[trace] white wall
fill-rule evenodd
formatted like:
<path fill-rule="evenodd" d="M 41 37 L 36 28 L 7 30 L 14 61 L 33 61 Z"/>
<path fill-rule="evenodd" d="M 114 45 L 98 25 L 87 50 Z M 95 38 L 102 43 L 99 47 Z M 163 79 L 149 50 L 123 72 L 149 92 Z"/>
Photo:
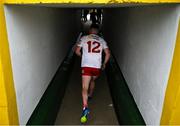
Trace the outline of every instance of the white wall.
<path fill-rule="evenodd" d="M 180 11 L 180 7 L 176 6 L 169 5 L 165 6 L 158 6 L 144 6 L 124 8 L 115 9 L 109 10 L 108 8 L 105 12 L 104 21 L 104 28 L 105 38 L 108 42 L 119 64 L 123 74 L 127 82 L 132 94 L 141 113 L 147 124 L 159 124 L 161 116 L 164 98 L 166 88 L 170 70 L 175 44 L 178 25 L 179 21 Z"/>
<path fill-rule="evenodd" d="M 5 11 L 6 15 L 8 35 L 11 57 L 12 64 L 13 68 L 13 74 L 15 86 L 18 108 L 19 118 L 20 124 L 26 124 L 30 116 L 35 108 L 48 85 L 68 51 L 69 46 L 72 42 L 76 40 L 77 35 L 76 18 L 75 10 L 71 9 L 62 9 L 42 7 L 20 6 L 6 6 Z"/>

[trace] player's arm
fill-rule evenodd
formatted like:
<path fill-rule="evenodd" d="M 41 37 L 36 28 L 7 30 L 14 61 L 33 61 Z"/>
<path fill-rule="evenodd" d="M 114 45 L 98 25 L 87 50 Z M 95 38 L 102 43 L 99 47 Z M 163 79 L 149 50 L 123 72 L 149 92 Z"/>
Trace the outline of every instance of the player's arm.
<path fill-rule="evenodd" d="M 75 50 L 76 55 L 81 57 L 82 53 L 81 54 L 81 49 L 83 44 L 82 44 L 85 38 L 86 37 L 81 37 L 79 41 L 79 42 L 76 43 Z"/>
<path fill-rule="evenodd" d="M 102 38 L 103 49 L 105 54 L 105 58 L 103 64 L 102 65 L 102 69 L 105 69 L 106 65 L 110 58 L 110 54 L 111 56 L 109 48 L 107 45 L 106 41 L 103 39 Z"/>
<path fill-rule="evenodd" d="M 77 45 L 76 46 L 75 51 L 76 55 L 81 57 L 82 53 L 81 55 L 81 47 Z"/>
<path fill-rule="evenodd" d="M 109 48 L 105 48 L 104 50 L 105 54 L 105 59 L 102 65 L 102 69 L 105 69 L 106 65 L 110 58 L 110 52 Z"/>

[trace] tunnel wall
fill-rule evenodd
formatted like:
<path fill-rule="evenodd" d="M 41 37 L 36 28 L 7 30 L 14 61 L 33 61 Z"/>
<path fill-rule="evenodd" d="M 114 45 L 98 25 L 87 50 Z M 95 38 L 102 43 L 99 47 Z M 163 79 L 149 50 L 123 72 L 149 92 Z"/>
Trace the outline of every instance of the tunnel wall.
<path fill-rule="evenodd" d="M 131 92 L 141 113 L 147 124 L 160 124 L 161 116 L 165 93 L 168 81 L 170 69 L 172 61 L 175 44 L 178 25 L 180 13 L 180 7 L 170 5 L 164 6 L 147 6 L 131 7 L 115 9 L 106 9 L 104 17 L 104 32 L 105 38 L 109 43 L 109 45 L 118 62 L 124 76 L 127 82 Z"/>
<path fill-rule="evenodd" d="M 75 41 L 77 35 L 76 18 L 77 20 L 76 13 L 71 9 L 61 9 L 42 7 L 20 6 L 6 6 L 5 10 L 8 36 L 9 43 L 11 56 L 12 65 L 14 81 L 16 93 L 18 109 L 19 118 L 20 124 L 26 124 L 33 111 L 38 103 L 40 99 L 57 70 L 62 61 L 67 53 L 72 42 Z"/>

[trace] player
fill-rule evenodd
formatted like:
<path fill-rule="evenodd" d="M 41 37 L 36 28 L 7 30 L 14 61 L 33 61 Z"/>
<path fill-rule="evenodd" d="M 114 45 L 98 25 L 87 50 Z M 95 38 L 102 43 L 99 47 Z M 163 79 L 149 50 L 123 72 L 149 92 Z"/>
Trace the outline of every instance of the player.
<path fill-rule="evenodd" d="M 102 38 L 97 35 L 99 31 L 99 29 L 98 25 L 94 24 L 92 24 L 89 31 L 89 35 L 83 36 L 77 44 L 76 47 L 75 52 L 78 56 L 82 57 L 81 65 L 82 71 L 82 92 L 83 106 L 83 110 L 81 118 L 81 122 L 86 122 L 87 118 L 88 113 L 89 114 L 88 102 L 88 98 L 92 97 L 95 85 L 95 81 L 100 74 L 101 69 L 105 69 L 106 65 L 109 60 L 110 56 L 110 51 L 106 43 L 103 38 Z M 102 51 L 106 52 L 105 53 L 105 59 L 103 63 L 102 62 Z M 82 48 L 82 52 L 81 54 L 81 50 Z M 89 89 L 89 93 L 88 95 L 88 91 Z"/>

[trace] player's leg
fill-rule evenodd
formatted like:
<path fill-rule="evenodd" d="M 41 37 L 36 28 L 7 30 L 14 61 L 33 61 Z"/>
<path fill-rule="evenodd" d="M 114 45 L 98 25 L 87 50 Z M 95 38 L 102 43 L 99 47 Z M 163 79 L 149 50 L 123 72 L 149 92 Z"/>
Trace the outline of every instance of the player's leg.
<path fill-rule="evenodd" d="M 92 96 L 94 91 L 95 85 L 95 81 L 99 76 L 101 71 L 99 70 L 101 69 L 94 68 L 93 71 L 93 75 L 90 82 L 89 93 L 89 98 L 90 100 Z"/>
<path fill-rule="evenodd" d="M 84 123 L 87 121 L 87 117 L 89 113 L 88 104 L 88 91 L 89 85 L 91 78 L 91 76 L 83 75 L 82 78 L 82 91 L 83 105 L 83 111 L 81 117 L 81 122 Z"/>
<path fill-rule="evenodd" d="M 91 76 L 89 76 L 83 75 L 82 78 L 82 92 L 83 104 L 83 108 L 88 107 L 88 100 L 87 102 L 88 98 L 88 92 L 89 84 L 91 80 Z"/>
<path fill-rule="evenodd" d="M 95 86 L 95 80 L 99 77 L 97 76 L 93 76 L 91 79 L 89 89 L 89 98 L 91 98 L 93 94 Z"/>

